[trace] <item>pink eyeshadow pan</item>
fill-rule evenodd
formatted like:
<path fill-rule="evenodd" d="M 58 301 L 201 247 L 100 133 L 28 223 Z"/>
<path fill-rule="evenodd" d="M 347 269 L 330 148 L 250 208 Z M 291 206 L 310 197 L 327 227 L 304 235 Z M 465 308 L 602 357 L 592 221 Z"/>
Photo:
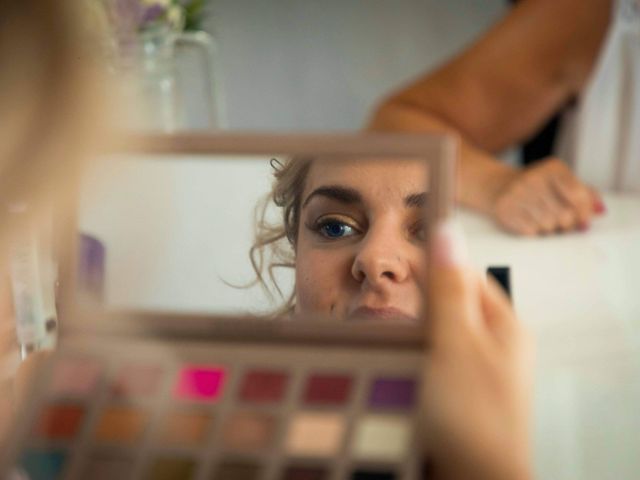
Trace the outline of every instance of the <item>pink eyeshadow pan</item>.
<path fill-rule="evenodd" d="M 91 393 L 95 389 L 102 371 L 102 367 L 97 361 L 84 358 L 77 358 L 75 359 L 67 358 L 58 362 L 53 369 L 52 375 L 49 386 L 49 392 L 55 395 L 66 395 L 85 396 Z"/>
<path fill-rule="evenodd" d="M 203 401 L 213 402 L 217 400 L 221 397 L 226 377 L 226 372 L 224 368 L 220 366 L 208 365 L 191 365 L 183 367 L 179 372 L 177 380 L 174 388 L 174 396 L 178 399 L 182 400 Z"/>
<path fill-rule="evenodd" d="M 111 385 L 111 393 L 116 396 L 133 397 L 145 397 L 155 395 L 159 390 L 164 372 L 160 366 L 155 365 L 135 364 L 122 366 Z"/>

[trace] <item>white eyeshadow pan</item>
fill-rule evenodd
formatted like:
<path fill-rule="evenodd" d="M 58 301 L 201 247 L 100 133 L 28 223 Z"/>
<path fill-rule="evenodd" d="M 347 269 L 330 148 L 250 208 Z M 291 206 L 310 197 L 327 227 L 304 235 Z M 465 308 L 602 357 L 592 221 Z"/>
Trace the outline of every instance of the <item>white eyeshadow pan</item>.
<path fill-rule="evenodd" d="M 359 459 L 366 460 L 399 461 L 408 454 L 411 440 L 411 427 L 406 417 L 394 415 L 371 414 L 361 419 L 356 426 L 352 449 L 354 456 Z"/>

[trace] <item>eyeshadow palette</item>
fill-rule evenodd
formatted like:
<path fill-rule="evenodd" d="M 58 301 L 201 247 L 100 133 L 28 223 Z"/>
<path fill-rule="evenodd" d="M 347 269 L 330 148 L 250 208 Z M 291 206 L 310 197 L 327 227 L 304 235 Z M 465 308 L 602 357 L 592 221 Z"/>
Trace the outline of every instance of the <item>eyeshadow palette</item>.
<path fill-rule="evenodd" d="M 295 480 L 346 479 L 371 480 L 420 478 L 421 452 L 416 423 L 422 355 L 417 329 L 395 327 L 392 336 L 384 335 L 389 326 L 356 326 L 338 341 L 345 324 L 299 320 L 279 323 L 278 328 L 255 328 L 256 322 L 233 320 L 234 335 L 223 335 L 230 324 L 203 318 L 199 330 L 210 324 L 212 334 L 170 341 L 152 329 L 144 335 L 68 335 L 39 377 L 15 435 L 9 462 L 34 480 L 55 479 L 127 479 L 176 480 L 180 479 Z M 253 331 L 251 338 L 242 332 Z M 380 341 L 385 336 L 393 341 Z"/>
<path fill-rule="evenodd" d="M 278 321 L 252 318 L 217 318 L 161 313 L 120 314 L 97 311 L 95 303 L 85 302 L 76 286 L 77 258 L 77 229 L 74 225 L 58 243 L 69 251 L 60 255 L 60 337 L 58 348 L 39 373 L 15 424 L 10 443 L 0 453 L 0 477 L 16 470 L 30 480 L 121 479 L 164 480 L 340 480 L 404 480 L 423 478 L 422 455 L 418 432 L 419 379 L 423 356 L 422 328 L 393 322 L 343 322 L 309 318 Z M 257 155 L 311 156 L 317 161 L 345 158 L 417 158 L 429 163 L 427 223 L 446 218 L 452 212 L 456 145 L 452 139 L 438 135 L 319 135 L 211 134 L 203 133 L 130 138 L 118 150 L 136 153 L 203 155 L 203 159 Z"/>

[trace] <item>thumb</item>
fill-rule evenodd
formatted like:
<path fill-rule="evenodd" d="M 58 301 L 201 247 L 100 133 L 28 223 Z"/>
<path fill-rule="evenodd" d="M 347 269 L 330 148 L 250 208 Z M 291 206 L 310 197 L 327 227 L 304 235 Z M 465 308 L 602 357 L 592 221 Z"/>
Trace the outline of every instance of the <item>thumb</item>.
<path fill-rule="evenodd" d="M 45 365 L 47 360 L 51 353 L 47 351 L 40 351 L 31 354 L 24 360 L 17 371 L 14 383 L 14 400 L 17 405 L 21 405 L 26 398 L 28 398 L 30 390 L 32 386 L 32 382 L 38 369 Z"/>
<path fill-rule="evenodd" d="M 478 278 L 468 266 L 468 257 L 465 238 L 461 228 L 458 224 L 450 221 L 437 224 L 430 236 L 427 283 L 427 323 L 431 342 L 445 341 L 458 338 L 463 331 L 477 328 L 480 324 L 481 307 Z"/>

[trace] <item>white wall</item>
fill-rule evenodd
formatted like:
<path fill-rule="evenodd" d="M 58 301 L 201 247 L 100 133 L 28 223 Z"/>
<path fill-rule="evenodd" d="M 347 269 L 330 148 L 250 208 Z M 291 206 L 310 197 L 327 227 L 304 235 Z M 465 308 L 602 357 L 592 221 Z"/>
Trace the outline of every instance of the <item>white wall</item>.
<path fill-rule="evenodd" d="M 458 51 L 481 33 L 506 11 L 508 0 L 213 0 L 212 15 L 207 29 L 218 41 L 220 49 L 220 66 L 224 87 L 228 124 L 231 128 L 252 129 L 356 129 L 362 126 L 371 107 L 381 96 L 424 71 L 429 70 Z"/>
<path fill-rule="evenodd" d="M 105 300 L 109 306 L 206 312 L 255 312 L 275 306 L 260 288 L 234 288 L 230 285 L 245 285 L 255 277 L 249 261 L 248 253 L 253 237 L 255 205 L 269 188 L 271 169 L 268 158 L 188 157 L 150 156 L 109 157 L 94 167 L 86 179 L 81 214 L 83 229 L 99 238 L 106 247 L 106 271 Z M 283 286 L 291 285 L 291 278 L 281 277 Z"/>

